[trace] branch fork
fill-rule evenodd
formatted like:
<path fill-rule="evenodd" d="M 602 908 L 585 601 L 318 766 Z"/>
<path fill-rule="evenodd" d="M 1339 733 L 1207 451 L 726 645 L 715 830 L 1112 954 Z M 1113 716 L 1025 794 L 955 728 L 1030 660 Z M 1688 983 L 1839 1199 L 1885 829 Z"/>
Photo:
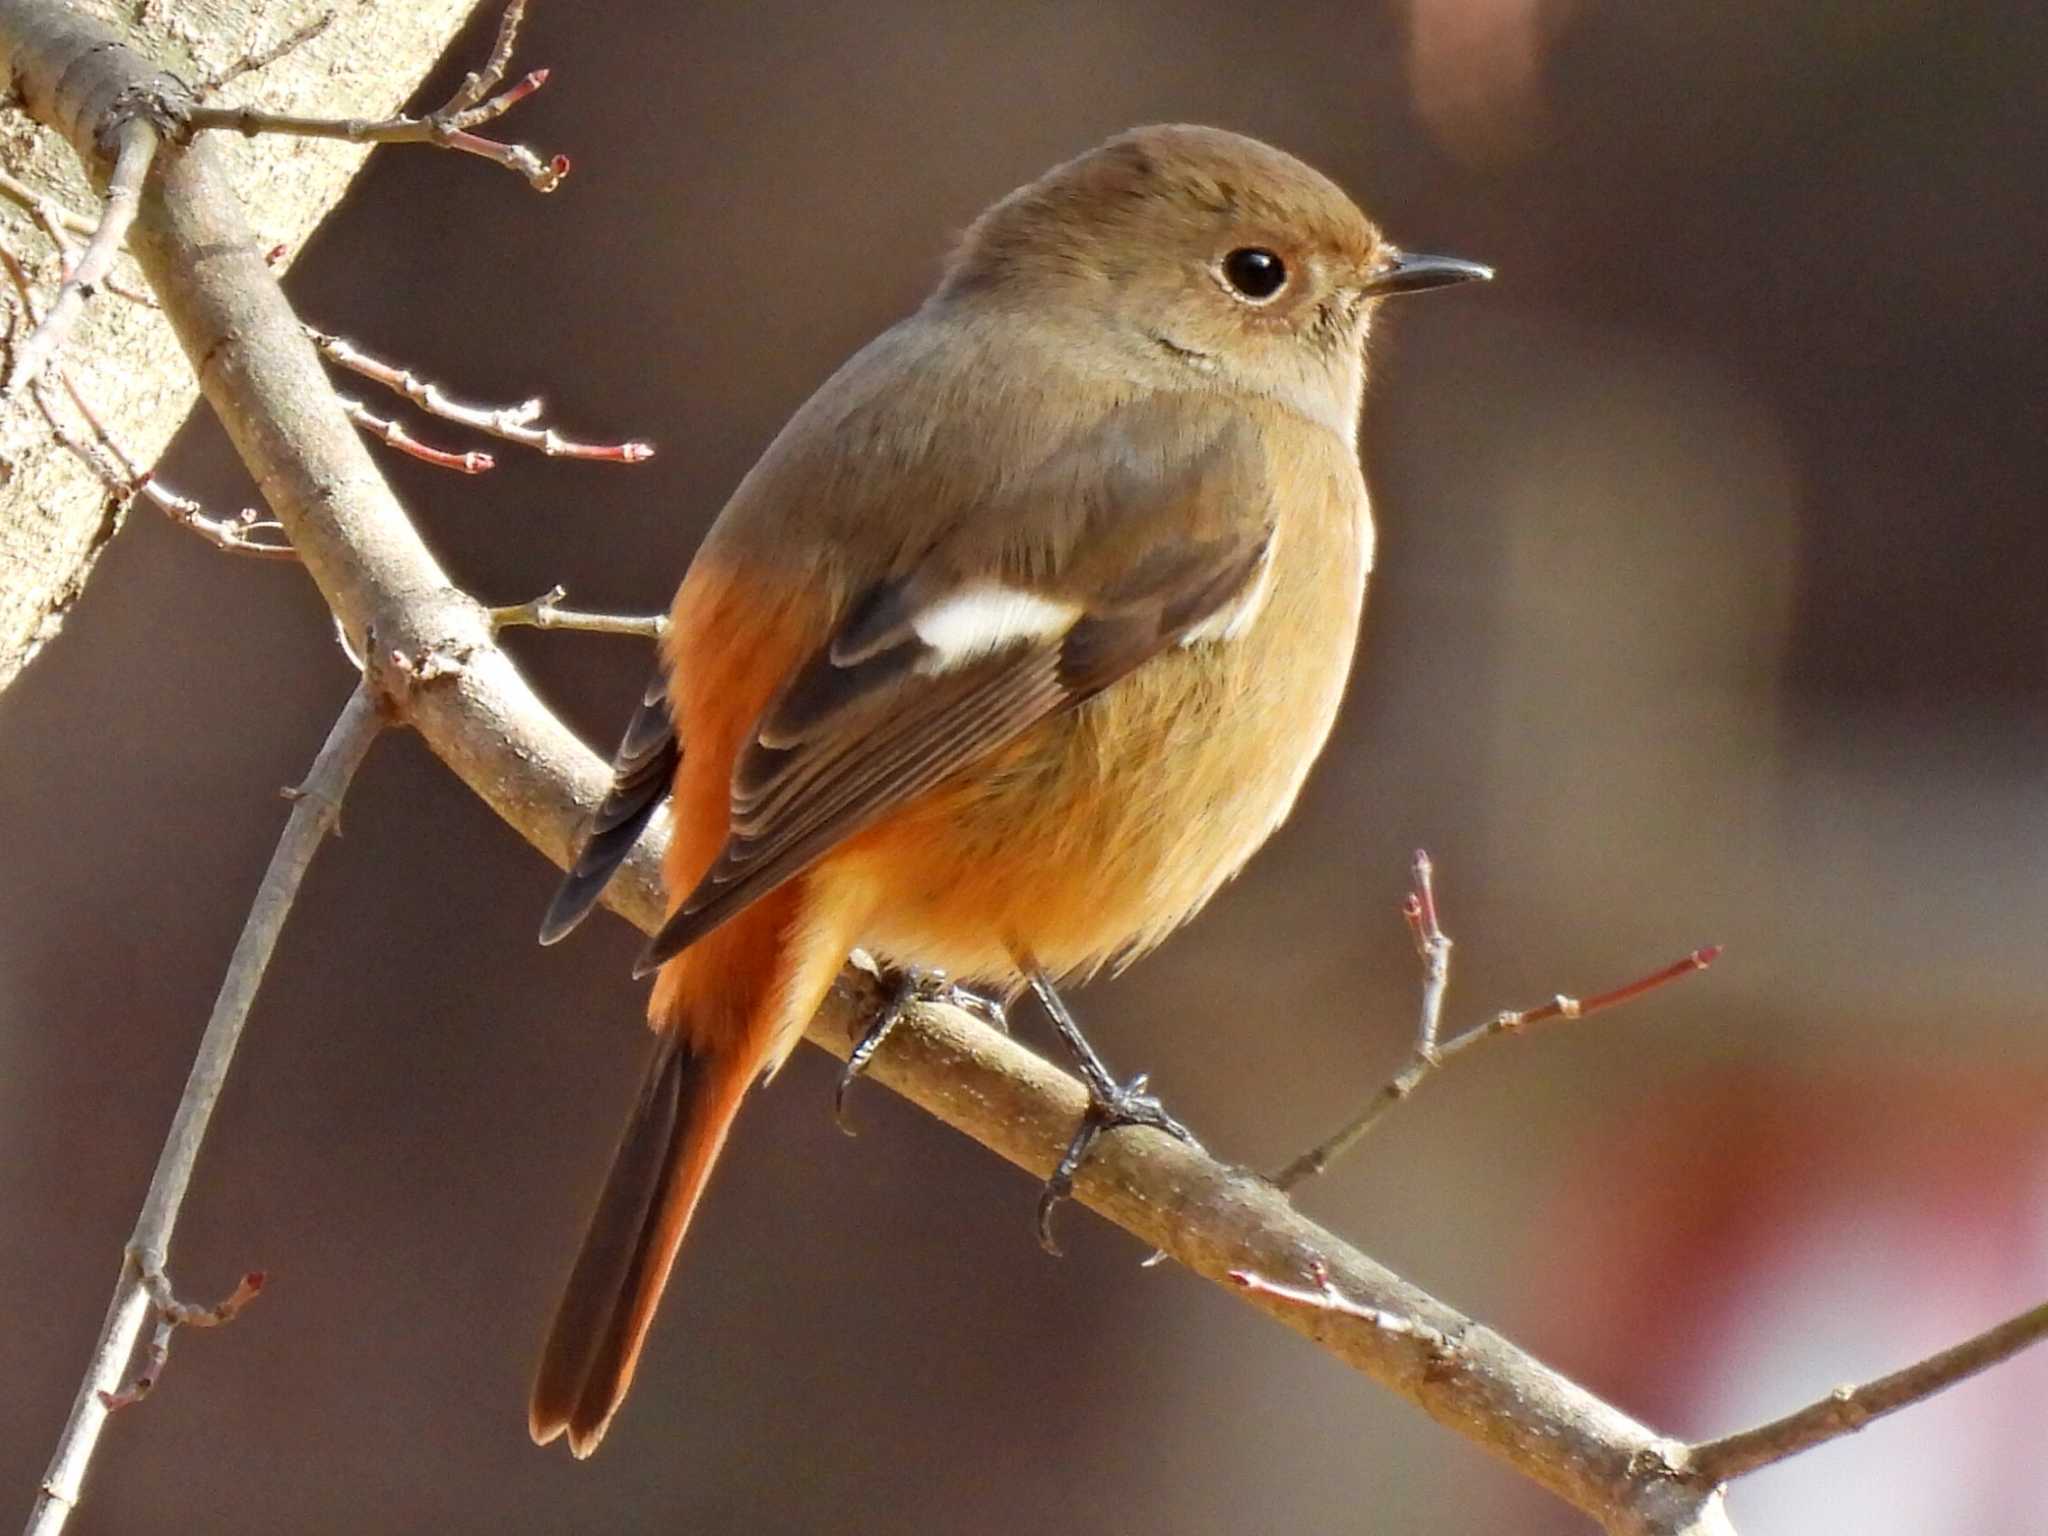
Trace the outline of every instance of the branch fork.
<path fill-rule="evenodd" d="M 1411 864 L 1413 886 L 1401 909 L 1423 964 L 1424 974 L 1414 1041 L 1408 1063 L 1388 1081 L 1338 1131 L 1293 1158 L 1270 1176 L 1278 1187 L 1287 1191 L 1322 1173 L 1359 1144 L 1395 1106 L 1412 1097 L 1437 1072 L 1492 1038 L 1524 1032 L 1530 1025 L 1553 1019 L 1578 1019 L 1624 1004 L 1714 963 L 1722 947 L 1708 945 L 1650 973 L 1583 1000 L 1559 992 L 1549 1002 L 1526 1009 L 1501 1012 L 1446 1039 L 1441 1034 L 1453 942 L 1443 930 L 1434 885 L 1434 864 L 1426 851 L 1417 850 Z"/>
<path fill-rule="evenodd" d="M 470 74 L 442 107 L 420 116 L 397 115 L 387 118 L 314 118 L 273 112 L 255 106 L 216 107 L 194 102 L 181 103 L 176 126 L 182 137 L 209 130 L 230 130 L 251 137 L 267 133 L 343 140 L 363 144 L 423 143 L 475 155 L 521 175 L 537 192 L 555 191 L 572 167 L 567 156 L 558 154 L 544 159 L 527 146 L 483 137 L 472 130 L 498 118 L 542 87 L 549 75 L 548 69 L 534 69 L 502 91 L 498 89 L 507 74 L 526 0 L 511 0 L 485 68 Z"/>
<path fill-rule="evenodd" d="M 214 1328 L 232 1322 L 262 1291 L 268 1279 L 263 1271 L 251 1271 L 243 1275 L 232 1292 L 219 1302 L 208 1306 L 184 1302 L 176 1296 L 159 1258 L 145 1258 L 132 1244 L 127 1255 L 129 1265 L 136 1270 L 157 1320 L 145 1357 L 148 1364 L 119 1390 L 99 1390 L 96 1396 L 109 1413 L 143 1401 L 162 1377 L 175 1331 L 181 1327 Z"/>

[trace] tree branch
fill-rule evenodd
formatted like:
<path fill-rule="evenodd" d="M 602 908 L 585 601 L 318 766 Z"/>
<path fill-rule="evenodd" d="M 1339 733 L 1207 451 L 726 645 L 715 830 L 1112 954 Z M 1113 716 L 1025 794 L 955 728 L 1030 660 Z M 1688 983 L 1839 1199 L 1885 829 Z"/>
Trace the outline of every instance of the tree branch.
<path fill-rule="evenodd" d="M 1441 1020 L 1449 979 L 1449 961 L 1453 943 L 1442 927 L 1433 884 L 1433 865 L 1426 851 L 1418 850 L 1413 859 L 1413 888 L 1402 909 L 1425 969 L 1416 1035 L 1409 1062 L 1374 1093 L 1351 1119 L 1322 1141 L 1293 1158 L 1270 1176 L 1279 1189 L 1290 1190 L 1321 1174 L 1360 1143 L 1396 1107 L 1405 1102 L 1442 1069 L 1493 1039 L 1522 1033 L 1533 1024 L 1558 1019 L 1579 1019 L 1624 1004 L 1712 964 L 1722 951 L 1718 944 L 1695 950 L 1676 961 L 1615 988 L 1582 999 L 1560 993 L 1547 1002 L 1527 1009 L 1505 1011 L 1442 1040 Z"/>
<path fill-rule="evenodd" d="M 119 144 L 102 215 L 79 258 L 62 281 L 50 309 L 12 358 L 1 399 L 13 399 L 23 387 L 37 379 L 66 342 L 88 298 L 107 277 L 135 219 L 140 190 L 156 154 L 159 141 L 156 127 L 137 111 L 114 130 Z"/>
<path fill-rule="evenodd" d="M 151 74 L 151 37 L 199 74 L 215 73 L 315 11 L 333 10 L 326 30 L 243 84 L 282 111 L 384 115 L 403 106 L 478 0 L 149 0 L 75 0 L 109 17 L 133 18 L 120 78 L 127 84 Z M 0 691 L 4 691 L 75 613 L 103 552 L 126 521 L 120 499 L 108 497 L 100 476 L 45 432 L 24 387 L 11 410 L 0 410 L 0 454 L 8 468 L 0 494 Z M 159 312 L 125 300 L 146 287 L 124 254 L 82 310 L 77 327 L 56 362 L 66 364 L 115 439 L 140 464 L 153 464 L 199 395 L 191 370 Z M 37 276 L 41 312 L 99 223 L 112 145 L 90 175 L 82 174 L 71 133 L 39 129 L 17 110 L 0 145 L 0 221 Z M 362 162 L 365 147 L 214 137 L 250 218 L 271 245 L 300 249 Z M 0 0 L 0 46 L 11 58 L 37 54 L 77 58 L 78 26 L 65 7 Z M 64 93 L 42 88 L 42 121 L 103 112 L 108 71 L 88 67 Z M 54 227 L 67 237 L 62 269 L 52 272 L 41 241 Z M 20 93 L 9 76 L 9 103 L 19 109 Z"/>
<path fill-rule="evenodd" d="M 227 129 L 249 136 L 268 134 L 334 139 L 361 144 L 420 143 L 477 155 L 523 176 L 536 191 L 553 192 L 570 170 L 569 158 L 560 154 L 544 160 L 526 146 L 484 138 L 470 130 L 498 117 L 539 89 L 549 77 L 546 69 L 534 70 L 497 95 L 490 95 L 503 79 L 523 16 L 524 0 L 512 0 L 505 10 L 494 47 L 484 70 L 470 73 L 451 99 L 440 108 L 421 117 L 397 115 L 381 120 L 308 117 L 253 107 L 225 108 L 188 104 L 179 116 L 184 131 Z"/>
<path fill-rule="evenodd" d="M 567 590 L 559 585 L 527 602 L 491 609 L 489 616 L 495 630 L 518 627 L 528 627 L 546 630 L 572 630 L 654 640 L 659 640 L 666 629 L 666 615 L 621 615 L 568 609 L 561 606 Z"/>
<path fill-rule="evenodd" d="M 1685 1475 L 1703 1487 L 1723 1484 L 1834 1439 L 1860 1430 L 1874 1420 L 1919 1402 L 2048 1338 L 2048 1303 L 2044 1303 L 1911 1365 L 1858 1386 L 1845 1386 L 1792 1413 L 1762 1425 L 1692 1446 L 1679 1462 Z"/>
<path fill-rule="evenodd" d="M 441 386 L 404 367 L 369 354 L 345 338 L 307 327 L 307 334 L 328 361 L 378 383 L 432 415 L 525 446 L 546 456 L 629 464 L 645 462 L 655 454 L 652 445 L 638 439 L 614 443 L 586 443 L 564 437 L 552 427 L 538 424 L 545 406 L 537 396 L 507 407 L 469 404 L 452 398 Z"/>
<path fill-rule="evenodd" d="M 170 1329 L 182 1324 L 211 1325 L 227 1321 L 262 1284 L 260 1276 L 248 1275 L 234 1294 L 216 1308 L 197 1308 L 176 1300 L 166 1275 L 168 1249 L 197 1158 L 258 988 L 310 862 L 336 818 L 342 795 L 382 724 L 376 699 L 367 681 L 351 696 L 299 790 L 228 966 L 134 1230 L 124 1251 L 116 1287 L 87 1369 L 26 1525 L 27 1536 L 56 1536 L 78 1503 L 85 1474 L 109 1412 L 148 1393 L 167 1353 Z M 152 1307 L 161 1319 L 149 1366 L 133 1384 L 122 1380 Z"/>

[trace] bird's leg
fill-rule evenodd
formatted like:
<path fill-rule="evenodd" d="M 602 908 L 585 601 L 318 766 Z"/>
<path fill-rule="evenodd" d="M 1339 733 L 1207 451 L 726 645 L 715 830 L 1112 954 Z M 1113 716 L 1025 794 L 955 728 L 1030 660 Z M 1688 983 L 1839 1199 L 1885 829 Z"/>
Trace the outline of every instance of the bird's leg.
<path fill-rule="evenodd" d="M 1071 1195 L 1073 1178 L 1090 1153 L 1097 1138 L 1106 1131 L 1132 1125 L 1151 1126 L 1195 1147 L 1201 1145 L 1187 1128 L 1165 1110 L 1158 1098 L 1148 1091 L 1149 1078 L 1144 1073 L 1118 1084 L 1100 1055 L 1081 1032 L 1073 1016 L 1047 976 L 1034 966 L 1025 966 L 1031 989 L 1076 1059 L 1091 1096 L 1089 1107 L 1040 1197 L 1036 1218 L 1041 1245 L 1055 1257 L 1062 1253 L 1051 1231 L 1051 1216 L 1058 1203 Z"/>
<path fill-rule="evenodd" d="M 1007 1020 L 1002 1003 L 952 983 L 943 971 L 911 967 L 884 971 L 880 977 L 888 995 L 854 1046 L 838 1080 L 834 1097 L 834 1113 L 841 1130 L 850 1136 L 858 1135 L 847 1112 L 846 1096 L 854 1080 L 864 1074 L 889 1033 L 915 1003 L 942 1003 L 957 1007 L 1007 1033 Z"/>

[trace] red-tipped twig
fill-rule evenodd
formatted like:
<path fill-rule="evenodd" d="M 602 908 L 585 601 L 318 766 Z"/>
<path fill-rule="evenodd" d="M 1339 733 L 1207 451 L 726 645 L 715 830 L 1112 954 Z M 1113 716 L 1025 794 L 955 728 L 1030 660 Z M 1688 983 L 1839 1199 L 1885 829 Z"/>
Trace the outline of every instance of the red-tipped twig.
<path fill-rule="evenodd" d="M 538 191 L 554 191 L 571 169 L 566 155 L 543 159 L 526 146 L 482 137 L 471 130 L 502 115 L 544 85 L 548 70 L 534 70 L 495 95 L 490 95 L 504 78 L 524 8 L 524 0 L 512 0 L 502 19 L 496 44 L 484 70 L 470 74 L 444 106 L 421 117 L 398 115 L 381 120 L 313 118 L 273 112 L 253 106 L 236 108 L 193 105 L 186 108 L 182 120 L 187 131 L 232 130 L 249 137 L 267 133 L 334 139 L 367 144 L 424 143 L 476 155 L 520 174 Z"/>
<path fill-rule="evenodd" d="M 231 1294 L 212 1307 L 185 1303 L 177 1298 L 166 1275 L 159 1269 L 144 1272 L 140 1279 L 158 1319 L 145 1353 L 146 1366 L 121 1389 L 97 1393 L 102 1404 L 110 1413 L 142 1401 L 160 1380 L 167 1363 L 172 1336 L 179 1327 L 212 1328 L 231 1322 L 262 1290 L 267 1280 L 263 1271 L 245 1273 Z"/>
<path fill-rule="evenodd" d="M 1504 1012 L 1440 1042 L 1442 1006 L 1447 987 L 1451 942 L 1441 927 L 1433 884 L 1433 868 L 1426 852 L 1418 851 L 1413 862 L 1415 885 L 1402 910 L 1425 966 L 1423 994 L 1413 1053 L 1409 1063 L 1377 1091 L 1351 1120 L 1323 1141 L 1297 1156 L 1272 1175 L 1272 1181 L 1285 1190 L 1321 1173 L 1370 1133 L 1390 1110 L 1407 1099 L 1443 1067 L 1487 1041 L 1553 1019 L 1578 1019 L 1625 1003 L 1711 964 L 1721 953 L 1719 945 L 1703 948 L 1635 980 L 1583 999 L 1560 994 L 1536 1007 Z"/>
<path fill-rule="evenodd" d="M 441 387 L 406 368 L 371 355 L 346 339 L 307 326 L 307 333 L 326 360 L 385 387 L 433 416 L 512 442 L 551 457 L 630 464 L 644 462 L 653 456 L 653 446 L 637 439 L 618 443 L 586 443 L 564 438 L 552 428 L 539 423 L 544 404 L 535 397 L 516 405 L 497 407 L 469 404 L 453 399 Z"/>
<path fill-rule="evenodd" d="M 1409 927 L 1425 969 L 1417 1037 L 1419 1054 L 1434 1052 L 1441 1027 L 1442 1010 L 1448 986 L 1452 942 L 1441 927 L 1434 894 L 1432 862 L 1425 850 L 1417 850 L 1413 860 L 1414 888 L 1404 902 L 1402 914 Z"/>
<path fill-rule="evenodd" d="M 348 418 L 366 434 L 396 451 L 439 468 L 472 475 L 486 472 L 495 467 L 495 460 L 490 454 L 479 451 L 456 452 L 433 447 L 412 436 L 395 418 L 379 417 L 360 401 L 347 397 L 337 397 Z"/>

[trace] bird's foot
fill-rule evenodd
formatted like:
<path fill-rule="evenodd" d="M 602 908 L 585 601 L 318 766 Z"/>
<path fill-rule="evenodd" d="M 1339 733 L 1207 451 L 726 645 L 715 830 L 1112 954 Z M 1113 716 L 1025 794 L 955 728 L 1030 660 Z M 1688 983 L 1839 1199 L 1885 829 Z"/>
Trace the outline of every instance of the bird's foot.
<path fill-rule="evenodd" d="M 1040 1244 L 1051 1256 L 1062 1256 L 1062 1251 L 1052 1233 L 1051 1218 L 1059 1202 L 1071 1196 L 1074 1176 L 1087 1159 L 1098 1138 L 1106 1132 L 1129 1126 L 1148 1126 L 1198 1149 L 1201 1143 L 1148 1091 L 1149 1077 L 1141 1073 L 1122 1085 L 1106 1078 L 1100 1082 L 1084 1070 L 1091 1090 L 1090 1104 L 1051 1177 L 1046 1181 L 1037 1206 L 1037 1227 Z"/>
<path fill-rule="evenodd" d="M 940 1003 L 956 1007 L 1007 1033 L 1008 1024 L 1002 1004 L 951 982 L 944 972 L 913 967 L 880 974 L 888 995 L 855 1044 L 835 1087 L 834 1113 L 841 1130 L 850 1136 L 858 1134 L 847 1112 L 847 1093 L 853 1082 L 866 1072 L 881 1044 L 914 1004 Z"/>

